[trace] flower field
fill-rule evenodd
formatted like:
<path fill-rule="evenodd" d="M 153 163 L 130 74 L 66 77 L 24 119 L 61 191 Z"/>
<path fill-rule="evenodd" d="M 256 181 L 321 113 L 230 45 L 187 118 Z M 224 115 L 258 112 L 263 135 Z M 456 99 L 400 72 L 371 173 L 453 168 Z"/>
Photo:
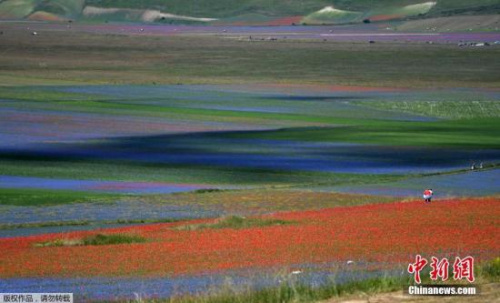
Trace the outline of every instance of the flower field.
<path fill-rule="evenodd" d="M 99 233 L 140 235 L 147 239 L 146 243 L 94 246 L 36 247 L 37 243 L 52 241 L 63 238 L 68 240 L 81 238 L 97 232 L 81 232 L 1 239 L 0 278 L 52 277 L 137 276 L 153 277 L 203 273 L 213 273 L 235 269 L 296 266 L 300 264 L 328 264 L 353 260 L 361 262 L 378 262 L 391 266 L 411 261 L 415 254 L 443 256 L 472 255 L 478 260 L 493 258 L 500 250 L 500 201 L 494 197 L 480 199 L 442 200 L 428 205 L 418 201 L 336 208 L 317 211 L 278 213 L 270 217 L 291 222 L 286 225 L 241 229 L 205 229 L 193 231 L 174 229 L 178 225 L 208 222 L 208 219 L 170 224 L 156 224 L 134 227 L 100 230 Z"/>
<path fill-rule="evenodd" d="M 135 298 L 169 300 L 178 296 L 224 291 L 231 279 L 230 291 L 272 289 L 290 281 L 320 290 L 323 284 L 336 289 L 327 296 L 310 297 L 310 301 L 329 299 L 354 280 L 372 289 L 372 277 L 387 285 L 389 279 L 412 278 L 406 269 L 416 256 L 446 258 L 473 256 L 478 263 L 478 283 L 497 282 L 480 275 L 480 268 L 500 254 L 500 199 L 498 187 L 500 156 L 499 30 L 454 32 L 443 29 L 407 33 L 385 22 L 342 26 L 285 26 L 300 19 L 250 15 L 260 23 L 277 22 L 271 26 L 236 26 L 230 23 L 207 26 L 163 24 L 1 22 L 0 65 L 7 72 L 0 74 L 0 292 L 74 292 L 76 301 L 123 301 Z M 419 196 L 427 187 L 436 190 L 432 203 L 424 204 Z M 359 285 L 351 288 L 359 292 L 367 290 Z M 288 290 L 298 296 L 294 284 Z M 257 295 L 255 302 L 268 302 Z M 393 291 L 383 287 L 375 291 Z"/>

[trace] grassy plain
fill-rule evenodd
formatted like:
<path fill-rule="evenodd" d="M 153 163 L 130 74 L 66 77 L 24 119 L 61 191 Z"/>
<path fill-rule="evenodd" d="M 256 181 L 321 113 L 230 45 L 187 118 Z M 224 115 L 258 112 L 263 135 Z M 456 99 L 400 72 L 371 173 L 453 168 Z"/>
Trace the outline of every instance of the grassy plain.
<path fill-rule="evenodd" d="M 350 126 L 338 128 L 303 129 L 294 129 L 280 130 L 273 132 L 259 133 L 257 137 L 269 139 L 296 140 L 331 142 L 353 142 L 379 144 L 397 146 L 432 146 L 466 148 L 488 148 L 497 149 L 500 145 L 500 141 L 497 135 L 499 131 L 498 119 L 475 119 L 473 120 L 459 120 L 432 122 L 428 122 L 424 123 L 420 122 L 375 122 L 364 125 Z"/>
<path fill-rule="evenodd" d="M 385 100 L 387 101 L 372 102 L 368 101 L 368 102 L 359 101 L 355 103 L 379 109 L 384 109 L 399 112 L 403 112 L 422 115 L 423 116 L 450 119 L 467 119 L 490 118 L 496 118 L 500 117 L 500 102 L 482 101 L 462 101 L 458 100 L 452 101 L 391 101 Z"/>
<path fill-rule="evenodd" d="M 334 42 L 285 40 L 273 43 L 240 41 L 216 36 L 184 36 L 172 35 L 160 37 L 95 34 L 55 30 L 42 30 L 36 38 L 18 25 L 6 24 L 0 47 L 0 67 L 4 72 L 1 77 L 2 85 L 30 85 L 34 83 L 63 84 L 161 84 L 276 83 L 306 83 L 366 86 L 407 87 L 499 87 L 498 72 L 500 65 L 496 59 L 500 52 L 499 48 L 473 48 L 461 49 L 453 45 L 430 45 L 414 43 L 380 43 L 373 45 L 363 42 L 338 43 Z"/>
<path fill-rule="evenodd" d="M 26 188 L 19 189 L 7 188 L 0 188 L 0 205 L 27 206 L 42 206 L 64 204 L 73 203 L 92 202 L 99 203 L 112 201 L 117 199 L 119 195 L 106 194 L 100 193 L 93 193 L 73 191 L 55 190 L 28 189 Z"/>
<path fill-rule="evenodd" d="M 274 84 L 285 87 L 309 84 L 325 89 L 332 85 L 354 85 L 362 89 L 367 86 L 391 89 L 446 88 L 482 88 L 493 91 L 499 86 L 500 48 L 459 48 L 455 45 L 393 42 L 370 44 L 363 42 L 342 42 L 286 39 L 274 42 L 256 42 L 242 41 L 230 36 L 211 34 L 180 34 L 160 36 L 93 33 L 77 30 L 42 27 L 38 36 L 32 36 L 23 23 L 1 24 L 5 28 L 0 47 L 0 68 L 5 72 L 1 74 L 0 98 L 9 100 L 8 108 L 120 116 L 133 116 L 141 119 L 158 118 L 175 121 L 246 123 L 251 125 L 270 124 L 274 130 L 214 135 L 218 138 L 294 140 L 304 142 L 343 142 L 397 146 L 439 147 L 473 149 L 499 149 L 498 102 L 478 95 L 479 102 L 473 103 L 474 99 L 456 100 L 442 92 L 435 101 L 403 100 L 388 100 L 348 101 L 360 107 L 448 119 L 427 122 L 385 120 L 346 111 L 291 112 L 204 108 L 193 106 L 189 99 L 184 104 L 157 99 L 165 104 L 158 105 L 120 97 L 91 93 L 62 92 L 46 86 L 76 84 L 85 85 L 106 84 L 140 84 L 152 88 L 160 84 Z M 277 186 L 300 184 L 333 184 L 396 181 L 402 176 L 331 173 L 296 171 L 292 174 L 285 170 L 241 167 L 224 168 L 219 166 L 152 163 L 113 160 L 79 159 L 5 150 L 0 157 L 2 174 L 53 178 L 208 183 Z M 161 137 L 155 144 L 184 137 Z M 261 104 L 274 104 L 272 100 L 260 100 Z M 100 147 L 91 143 L 81 148 Z M 140 136 L 133 144 L 142 142 Z M 248 98 L 249 104 L 257 100 Z"/>

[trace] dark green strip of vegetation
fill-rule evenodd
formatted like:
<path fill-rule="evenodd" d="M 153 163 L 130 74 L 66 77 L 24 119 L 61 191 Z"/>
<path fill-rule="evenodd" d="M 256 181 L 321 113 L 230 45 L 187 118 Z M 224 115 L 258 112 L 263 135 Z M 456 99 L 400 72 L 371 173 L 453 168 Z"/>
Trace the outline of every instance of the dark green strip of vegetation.
<path fill-rule="evenodd" d="M 500 257 L 497 257 L 491 261 L 486 263 L 482 266 L 479 266 L 476 271 L 480 276 L 483 276 L 487 278 L 492 281 L 496 281 L 496 282 L 500 281 Z"/>
<path fill-rule="evenodd" d="M 300 128 L 271 131 L 251 132 L 226 135 L 232 137 L 283 140 L 328 142 L 351 142 L 398 146 L 426 146 L 464 148 L 487 148 L 496 149 L 500 148 L 500 126 L 499 119 L 483 119 L 424 122 L 406 122 L 382 121 L 368 125 L 361 125 L 332 128 Z"/>
<path fill-rule="evenodd" d="M 303 285 L 295 285 L 291 282 L 284 283 L 279 286 L 255 291 L 251 290 L 239 293 L 229 292 L 206 297 L 189 297 L 171 298 L 164 300 L 153 300 L 148 302 L 190 303 L 263 303 L 261 302 L 272 303 L 301 302 L 314 302 L 331 298 L 344 296 L 358 292 L 369 294 L 400 290 L 405 286 L 410 285 L 411 280 L 407 277 L 382 277 L 367 280 L 350 282 L 343 284 L 336 284 L 335 282 L 319 287 L 314 287 Z"/>
<path fill-rule="evenodd" d="M 98 234 L 79 239 L 58 239 L 51 241 L 39 243 L 35 244 L 35 247 L 49 247 L 72 246 L 105 245 L 127 244 L 138 243 L 142 243 L 146 242 L 146 238 L 137 235 L 117 234 Z"/>
<path fill-rule="evenodd" d="M 0 205 L 27 206 L 44 206 L 65 204 L 72 203 L 93 202 L 97 203 L 111 202 L 127 195 L 112 194 L 76 191 L 58 190 L 32 189 L 26 189 L 24 188 L 20 189 L 0 188 Z"/>
<path fill-rule="evenodd" d="M 14 229 L 27 228 L 36 228 L 51 227 L 72 226 L 86 226 L 91 224 L 91 222 L 83 220 L 81 221 L 67 221 L 51 222 L 33 223 L 29 223 L 7 224 L 0 224 L 0 230 Z"/>
<path fill-rule="evenodd" d="M 400 180 L 402 176 L 389 175 L 345 174 L 334 173 L 294 171 L 248 168 L 193 165 L 171 165 L 159 163 L 153 163 L 126 161 L 105 160 L 52 158 L 31 156 L 22 156 L 14 155 L 0 155 L 0 169 L 3 175 L 84 180 L 137 181 L 148 181 L 190 183 L 205 183 L 239 185 L 269 185 L 310 184 L 361 184 L 372 183 L 376 181 L 395 181 Z"/>
<path fill-rule="evenodd" d="M 116 220 L 96 221 L 79 220 L 73 221 L 54 221 L 38 223 L 29 223 L 7 224 L 0 224 L 0 230 L 14 229 L 27 228 L 37 228 L 52 227 L 75 226 L 106 225 L 121 224 L 127 225 L 132 224 L 142 224 L 165 223 L 172 223 L 186 220 L 190 220 L 190 218 L 184 218 L 182 219 L 120 219 Z"/>
<path fill-rule="evenodd" d="M 83 238 L 83 245 L 109 245 L 122 244 L 143 243 L 147 241 L 144 237 L 136 235 L 116 234 L 110 235 L 100 234 Z"/>
<path fill-rule="evenodd" d="M 241 229 L 254 227 L 277 226 L 293 224 L 294 222 L 282 220 L 275 219 L 257 218 L 249 218 L 238 216 L 230 216 L 228 217 L 224 217 L 220 219 L 213 223 L 195 224 L 176 227 L 176 229 L 181 230 L 190 230 L 213 229 L 222 229 L 226 228 L 235 229 Z"/>
<path fill-rule="evenodd" d="M 26 88 L 24 87 L 21 89 L 14 87 L 0 87 L 0 95 L 2 99 L 13 100 L 31 101 L 42 102 L 48 102 L 75 101 L 82 102 L 94 100 L 98 100 L 103 97 L 101 96 L 91 94 L 75 93 L 52 90 L 44 89 L 46 88 L 34 87 Z"/>

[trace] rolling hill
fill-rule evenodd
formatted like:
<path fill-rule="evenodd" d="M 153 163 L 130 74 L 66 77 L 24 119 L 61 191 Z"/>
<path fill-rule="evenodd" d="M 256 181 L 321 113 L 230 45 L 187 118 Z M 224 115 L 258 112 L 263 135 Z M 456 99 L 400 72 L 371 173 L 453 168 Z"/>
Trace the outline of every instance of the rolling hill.
<path fill-rule="evenodd" d="M 195 22 L 208 23 L 215 22 L 230 23 L 261 22 L 292 17 L 296 17 L 301 23 L 320 24 L 330 24 L 358 22 L 368 19 L 372 21 L 396 19 L 402 19 L 410 17 L 434 17 L 455 15 L 488 14 L 500 12 L 500 0 L 435 0 L 431 1 L 417 0 L 298 0 L 291 1 L 287 0 L 145 0 L 141 1 L 125 0 L 0 0 L 0 19 L 68 20 L 67 19 L 145 22 Z"/>

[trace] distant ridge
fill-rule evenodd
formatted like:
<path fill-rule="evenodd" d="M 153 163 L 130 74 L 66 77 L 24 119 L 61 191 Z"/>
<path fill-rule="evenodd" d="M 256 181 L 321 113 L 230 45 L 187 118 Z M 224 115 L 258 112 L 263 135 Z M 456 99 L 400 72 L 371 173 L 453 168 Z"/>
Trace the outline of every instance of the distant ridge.
<path fill-rule="evenodd" d="M 436 0 L 432 1 L 416 0 L 305 0 L 298 1 L 280 0 L 273 1 L 249 0 L 147 0 L 140 1 L 128 0 L 0 0 L 0 19 L 7 20 L 37 20 L 54 21 L 73 20 L 133 22 L 142 22 L 220 24 L 259 24 L 292 25 L 285 22 L 297 24 L 338 24 L 362 22 L 368 20 L 372 22 L 399 19 L 481 14 L 482 15 L 500 13 L 500 0 Z"/>

